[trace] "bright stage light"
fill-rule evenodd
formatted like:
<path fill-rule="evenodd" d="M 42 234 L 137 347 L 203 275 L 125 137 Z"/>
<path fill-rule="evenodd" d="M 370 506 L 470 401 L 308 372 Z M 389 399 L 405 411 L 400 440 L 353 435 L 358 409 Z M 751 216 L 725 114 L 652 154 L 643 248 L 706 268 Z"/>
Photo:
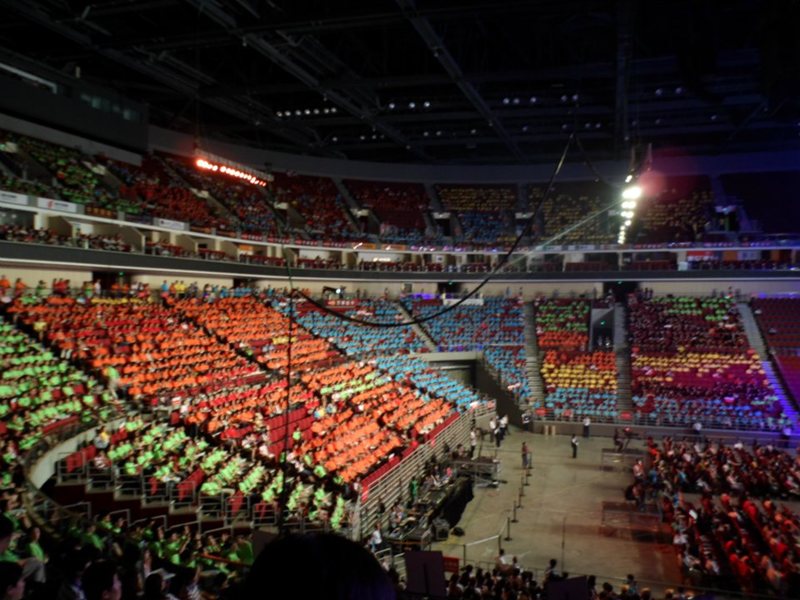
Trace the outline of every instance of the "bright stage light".
<path fill-rule="evenodd" d="M 626 188 L 622 193 L 622 197 L 627 200 L 635 200 L 641 197 L 642 193 L 642 189 L 638 185 L 634 185 Z"/>
<path fill-rule="evenodd" d="M 634 200 L 626 200 L 622 202 L 621 207 L 625 210 L 633 210 L 636 208 L 637 202 Z"/>

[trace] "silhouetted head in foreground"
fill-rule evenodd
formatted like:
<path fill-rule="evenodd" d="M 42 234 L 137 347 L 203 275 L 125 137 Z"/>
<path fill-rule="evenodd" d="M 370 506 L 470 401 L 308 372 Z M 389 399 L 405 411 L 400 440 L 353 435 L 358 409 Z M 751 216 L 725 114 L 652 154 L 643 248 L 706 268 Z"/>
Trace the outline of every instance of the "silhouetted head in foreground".
<path fill-rule="evenodd" d="M 310 534 L 306 535 L 292 535 L 275 540 L 266 546 L 256 559 L 245 584 L 245 593 L 243 597 L 249 600 L 266 600 L 290 598 L 312 598 L 316 600 L 395 600 L 396 595 L 391 580 L 372 554 L 356 543 L 334 534 Z"/>

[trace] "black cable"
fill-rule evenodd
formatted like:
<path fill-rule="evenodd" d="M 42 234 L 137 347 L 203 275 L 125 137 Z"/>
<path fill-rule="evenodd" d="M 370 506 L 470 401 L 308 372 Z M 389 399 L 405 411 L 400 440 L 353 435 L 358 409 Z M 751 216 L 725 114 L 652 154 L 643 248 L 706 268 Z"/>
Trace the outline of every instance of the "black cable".
<path fill-rule="evenodd" d="M 423 317 L 416 317 L 412 316 L 411 320 L 399 322 L 377 322 L 356 318 L 333 310 L 301 291 L 294 288 L 291 277 L 291 272 L 288 259 L 286 264 L 289 274 L 290 298 L 295 292 L 316 307 L 326 313 L 343 320 L 365 326 L 380 328 L 387 328 L 402 327 L 421 324 L 439 317 L 454 310 L 472 297 L 494 278 L 496 274 L 508 264 L 510 258 L 519 246 L 522 240 L 531 230 L 543 202 L 541 202 L 507 252 L 502 255 L 498 263 L 476 287 L 454 303 L 430 315 Z M 550 178 L 544 196 L 545 197 L 551 192 L 555 180 L 562 168 L 575 136 L 575 130 L 570 135 Z"/>

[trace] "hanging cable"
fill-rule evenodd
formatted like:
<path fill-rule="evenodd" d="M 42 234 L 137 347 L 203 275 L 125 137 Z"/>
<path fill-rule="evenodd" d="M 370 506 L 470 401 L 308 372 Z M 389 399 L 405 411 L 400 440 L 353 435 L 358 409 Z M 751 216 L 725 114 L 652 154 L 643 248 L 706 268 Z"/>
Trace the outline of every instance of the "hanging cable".
<path fill-rule="evenodd" d="M 454 310 L 476 294 L 504 268 L 514 262 L 509 262 L 511 257 L 519 246 L 522 240 L 530 233 L 542 203 L 541 202 L 509 249 L 500 258 L 497 264 L 477 286 L 454 303 L 430 315 L 419 317 L 412 316 L 410 320 L 398 322 L 377 322 L 356 318 L 331 309 L 302 291 L 296 290 L 299 295 L 314 306 L 324 312 L 343 320 L 365 326 L 380 328 L 387 328 L 402 327 L 421 324 L 439 317 Z M 553 170 L 545 192 L 545 198 L 550 192 L 556 179 L 562 168 L 575 137 L 574 130 L 568 138 L 560 157 Z M 290 295 L 294 295 L 295 290 L 290 277 Z M 291 271 L 287 259 L 287 271 Z"/>

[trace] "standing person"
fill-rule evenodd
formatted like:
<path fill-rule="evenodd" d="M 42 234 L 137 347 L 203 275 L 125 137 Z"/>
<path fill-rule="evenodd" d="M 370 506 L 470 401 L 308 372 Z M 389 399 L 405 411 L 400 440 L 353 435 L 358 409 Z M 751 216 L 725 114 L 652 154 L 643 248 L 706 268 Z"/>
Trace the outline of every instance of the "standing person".
<path fill-rule="evenodd" d="M 474 457 L 477 444 L 477 433 L 474 427 L 470 432 L 470 453 L 469 457 L 471 461 Z"/>
<path fill-rule="evenodd" d="M 503 415 L 499 420 L 499 424 L 501 435 L 504 439 L 508 434 L 508 415 Z"/>
<path fill-rule="evenodd" d="M 579 442 L 577 436 L 573 434 L 571 438 L 572 456 L 573 459 L 576 459 L 579 445 Z"/>
<path fill-rule="evenodd" d="M 495 437 L 497 432 L 497 426 L 495 417 L 494 416 L 490 419 L 489 424 L 489 429 L 492 441 L 495 441 Z"/>
<path fill-rule="evenodd" d="M 521 450 L 522 468 L 525 469 L 529 468 L 530 463 L 529 450 L 526 442 L 522 441 Z"/>
<path fill-rule="evenodd" d="M 522 414 L 522 424 L 524 430 L 530 432 L 531 430 L 531 416 L 530 412 L 527 408 Z"/>
<path fill-rule="evenodd" d="M 588 439 L 590 435 L 590 431 L 591 421 L 590 417 L 587 414 L 583 420 L 583 437 Z"/>

